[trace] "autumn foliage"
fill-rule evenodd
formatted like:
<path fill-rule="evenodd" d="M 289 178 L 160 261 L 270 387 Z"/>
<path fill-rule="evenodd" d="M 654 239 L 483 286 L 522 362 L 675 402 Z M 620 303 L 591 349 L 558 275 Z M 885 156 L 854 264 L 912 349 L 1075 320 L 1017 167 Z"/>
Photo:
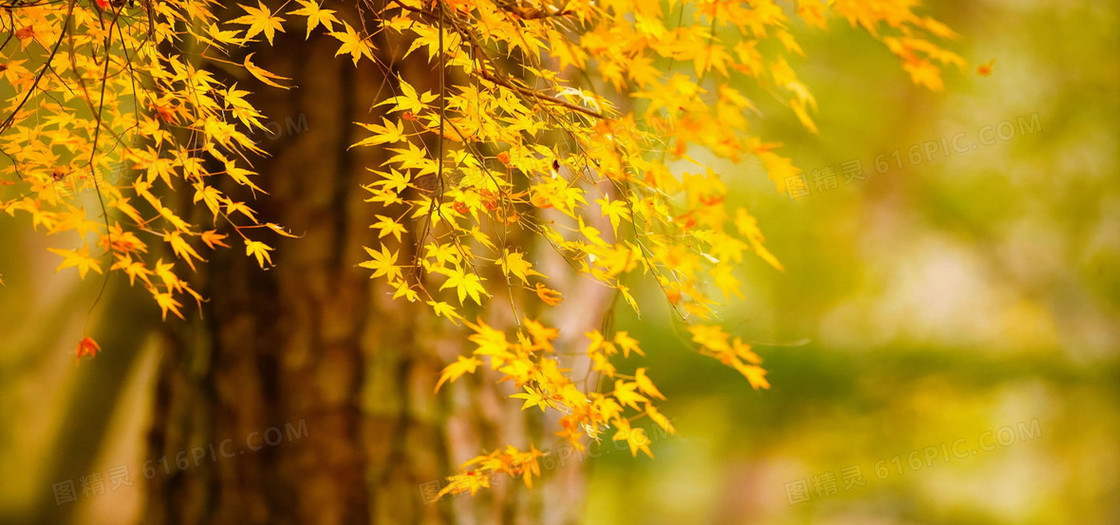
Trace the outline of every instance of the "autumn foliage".
<path fill-rule="evenodd" d="M 466 328 L 473 350 L 445 367 L 436 388 L 488 366 L 514 385 L 523 408 L 562 412 L 556 433 L 580 448 L 589 440 L 624 440 L 633 454 L 651 454 L 648 437 L 633 423 L 642 417 L 672 433 L 674 428 L 655 404 L 664 398 L 643 367 L 632 365 L 644 353 L 638 340 L 609 326 L 585 334 L 580 347 L 561 350 L 586 355 L 600 381 L 586 382 L 560 367 L 549 311 L 568 297 L 557 271 L 597 282 L 635 311 L 642 309 L 633 288 L 646 281 L 659 287 L 677 317 L 687 323 L 697 350 L 738 370 L 754 388 L 769 388 L 758 354 L 719 327 L 718 305 L 742 291 L 734 269 L 752 255 L 781 270 L 750 211 L 727 202 L 729 179 L 714 169 L 710 158 L 761 163 L 778 186 L 800 171 L 774 145 L 751 133 L 751 121 L 762 114 L 740 87 L 749 84 L 786 103 L 789 115 L 814 133 L 814 98 L 792 65 L 803 56 L 794 30 L 828 30 L 830 17 L 844 20 L 882 42 L 916 83 L 940 90 L 942 66 L 964 66 L 962 59 L 936 42 L 955 37 L 943 24 L 915 12 L 915 1 L 590 1 L 402 0 L 344 3 L 295 0 L 281 5 L 247 2 L 223 9 L 217 2 L 183 0 L 73 1 L 7 6 L 0 74 L 6 99 L 1 139 L 0 209 L 59 239 L 51 250 L 83 277 L 118 272 L 149 291 L 164 316 L 184 317 L 204 298 L 190 286 L 190 273 L 216 249 L 238 249 L 267 269 L 277 237 L 294 235 L 218 189 L 229 180 L 263 199 L 268 189 L 254 183 L 253 160 L 263 153 L 250 136 L 265 126 L 246 86 L 250 76 L 273 89 L 291 89 L 290 81 L 253 63 L 279 33 L 322 34 L 337 41 L 339 60 L 370 63 L 384 72 L 386 88 L 374 114 L 353 116 L 369 135 L 353 146 L 388 151 L 386 163 L 369 167 L 368 201 L 379 210 L 361 266 L 392 287 L 396 300 L 425 303 L 434 315 Z M 539 473 L 539 449 L 510 446 L 472 459 L 443 491 L 476 493 L 500 472 L 531 482 Z M 383 62 L 385 57 L 421 56 L 438 80 L 402 77 Z M 509 311 L 510 326 L 489 326 L 481 314 L 494 308 Z M 175 203 L 186 194 L 206 219 L 189 220 Z M 206 64 L 240 72 L 244 81 L 223 83 Z M 84 341 L 78 353 L 93 355 L 98 345 Z"/>

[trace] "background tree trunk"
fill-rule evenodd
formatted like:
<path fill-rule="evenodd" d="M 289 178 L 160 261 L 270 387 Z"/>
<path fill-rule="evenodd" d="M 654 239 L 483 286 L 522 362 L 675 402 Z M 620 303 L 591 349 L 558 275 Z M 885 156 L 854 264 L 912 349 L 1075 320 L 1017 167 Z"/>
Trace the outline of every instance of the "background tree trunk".
<path fill-rule="evenodd" d="M 298 88 L 282 92 L 246 78 L 230 79 L 256 93 L 254 101 L 268 120 L 269 134 L 260 134 L 260 144 L 271 156 L 255 163 L 268 194 L 253 201 L 263 221 L 281 223 L 301 238 L 280 240 L 273 256 L 276 268 L 264 272 L 233 243 L 200 270 L 198 288 L 207 298 L 203 318 L 169 331 L 160 370 L 150 442 L 153 478 L 145 523 L 479 523 L 576 523 L 583 511 L 585 463 L 579 455 L 552 450 L 540 488 L 531 493 L 507 478 L 479 496 L 450 497 L 433 504 L 430 498 L 463 461 L 504 445 L 550 447 L 561 442 L 549 429 L 557 425 L 507 399 L 513 387 L 486 369 L 432 393 L 441 368 L 465 352 L 466 332 L 432 316 L 424 305 L 393 300 L 391 291 L 355 264 L 368 258 L 361 246 L 378 244 L 369 226 L 377 213 L 398 217 L 403 210 L 381 210 L 365 201 L 360 185 L 378 179 L 367 168 L 379 169 L 387 156 L 380 148 L 347 149 L 365 135 L 352 121 L 380 120 L 373 105 L 396 92 L 398 74 L 420 90 L 439 91 L 438 70 L 420 52 L 404 61 L 383 51 L 403 52 L 409 45 L 379 32 L 374 43 L 384 68 L 364 62 L 356 69 L 347 57 L 335 57 L 337 40 L 319 35 L 306 42 L 296 30 L 254 56 L 258 65 L 292 80 Z M 597 328 L 611 298 L 602 287 L 570 279 L 568 302 L 551 321 L 567 335 L 558 342 L 570 354 L 584 332 Z M 496 326 L 512 326 L 511 309 L 496 301 L 484 316 Z M 404 238 L 400 261 L 407 261 L 416 239 Z M 251 200 L 242 188 L 225 188 L 235 200 Z M 579 357 L 566 364 L 576 371 L 588 370 Z M 566 266 L 553 260 L 560 280 Z M 255 239 L 268 231 L 253 230 Z"/>
<path fill-rule="evenodd" d="M 355 264 L 368 258 L 361 246 L 377 244 L 368 226 L 380 210 L 365 201 L 360 185 L 377 179 L 365 168 L 378 168 L 385 156 L 371 148 L 347 149 L 361 134 L 352 121 L 368 119 L 373 104 L 395 87 L 380 68 L 333 57 L 338 45 L 334 39 L 285 34 L 253 58 L 260 66 L 292 80 L 298 88 L 283 92 L 242 78 L 238 86 L 252 88 L 258 108 L 268 117 L 271 134 L 260 134 L 260 145 L 272 155 L 255 163 L 268 194 L 253 202 L 264 221 L 281 223 L 301 238 L 280 240 L 273 256 L 276 268 L 264 272 L 240 251 L 237 238 L 200 269 L 198 288 L 208 299 L 201 320 L 177 324 L 167 334 L 149 439 L 152 481 L 144 523 L 325 523 L 537 523 L 542 515 L 552 523 L 573 523 L 582 506 L 582 490 L 551 490 L 549 500 L 506 482 L 478 497 L 460 496 L 432 504 L 425 500 L 462 461 L 500 445 L 528 446 L 526 417 L 487 372 L 432 393 L 441 367 L 465 350 L 461 328 L 449 334 L 446 322 L 433 319 L 424 306 L 392 300 L 390 291 Z M 425 62 L 395 63 L 390 56 L 381 58 L 419 87 L 426 75 L 431 89 L 438 89 L 437 76 Z M 552 478 L 570 488 L 582 486 L 579 462 L 569 462 Z"/>
<path fill-rule="evenodd" d="M 380 73 L 333 57 L 336 45 L 322 37 L 305 44 L 298 35 L 278 39 L 275 46 L 255 58 L 263 67 L 292 78 L 299 87 L 288 92 L 255 85 L 257 105 L 269 120 L 270 133 L 259 133 L 260 145 L 272 156 L 255 162 L 269 195 L 258 197 L 255 207 L 267 221 L 282 223 L 302 238 L 280 241 L 273 256 L 275 270 L 262 271 L 237 248 L 216 254 L 201 275 L 203 292 L 209 299 L 202 319 L 170 334 L 157 389 L 154 426 L 150 438 L 153 459 L 166 457 L 172 468 L 170 476 L 157 464 L 147 519 L 148 523 L 367 523 L 376 515 L 392 516 L 394 521 L 413 521 L 422 513 L 435 518 L 439 509 L 414 506 L 417 490 L 382 499 L 375 488 L 389 480 L 414 487 L 422 480 L 437 478 L 444 470 L 438 419 L 414 416 L 438 413 L 431 395 L 415 398 L 417 377 L 437 377 L 441 365 L 430 350 L 433 339 L 417 328 L 418 312 L 406 303 L 392 302 L 356 262 L 367 259 L 360 246 L 371 243 L 369 226 L 377 209 L 363 202 L 359 184 L 372 179 L 365 169 L 379 164 L 368 149 L 346 150 L 356 139 L 352 122 L 368 110 L 382 81 Z M 205 449 L 206 459 L 179 471 L 174 456 L 198 447 Z M 273 446 L 262 440 L 273 429 L 296 429 Z M 437 453 L 425 457 L 408 453 L 411 447 Z M 228 439 L 225 451 L 236 450 L 234 458 L 224 458 L 221 444 Z"/>
<path fill-rule="evenodd" d="M 150 444 L 153 458 L 168 458 L 172 472 L 157 464 L 146 523 L 368 523 L 372 506 L 365 490 L 370 458 L 362 445 L 366 440 L 361 407 L 367 357 L 372 352 L 403 352 L 413 341 L 406 309 L 385 310 L 375 299 L 377 291 L 360 269 L 353 267 L 368 236 L 369 211 L 355 190 L 367 159 L 359 151 L 347 152 L 353 116 L 370 95 L 352 87 L 369 71 L 356 71 L 349 63 L 328 58 L 333 52 L 322 38 L 305 45 L 285 37 L 266 55 L 255 58 L 264 66 L 294 79 L 300 88 L 287 91 L 256 89 L 258 107 L 268 116 L 270 132 L 256 135 L 272 157 L 254 162 L 270 195 L 258 197 L 253 206 L 269 221 L 286 225 L 303 238 L 279 242 L 273 256 L 277 268 L 263 272 L 232 243 L 233 249 L 216 254 L 200 275 L 200 291 L 211 300 L 204 307 L 203 319 L 170 333 L 161 368 Z M 255 451 L 268 430 L 287 426 L 307 433 Z M 204 462 L 179 470 L 174 455 L 197 447 L 207 450 Z M 422 367 L 424 353 L 408 353 Z M 236 456 L 223 458 L 222 442 Z M 402 371 L 415 363 L 401 362 Z"/>

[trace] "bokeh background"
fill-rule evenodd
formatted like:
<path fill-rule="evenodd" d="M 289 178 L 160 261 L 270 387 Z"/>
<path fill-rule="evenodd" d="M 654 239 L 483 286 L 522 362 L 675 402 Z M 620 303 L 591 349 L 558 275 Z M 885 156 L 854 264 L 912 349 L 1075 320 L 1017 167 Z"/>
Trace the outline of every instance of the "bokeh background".
<path fill-rule="evenodd" d="M 817 97 L 819 134 L 808 134 L 788 111 L 758 91 L 759 134 L 778 143 L 804 172 L 808 196 L 795 200 L 777 192 L 760 167 L 749 163 L 723 169 L 735 197 L 759 218 L 771 249 L 787 267 L 784 275 L 753 259 L 743 270 L 745 296 L 720 311 L 729 331 L 754 344 L 770 372 L 771 390 L 754 392 L 735 371 L 685 349 L 688 339 L 665 311 L 647 307 L 640 319 L 621 311 L 616 324 L 639 336 L 648 352 L 650 374 L 670 400 L 663 405 L 679 435 L 655 440 L 653 461 L 606 447 L 584 458 L 590 470 L 588 524 L 767 523 L 988 523 L 1011 524 L 1120 523 L 1120 172 L 1117 168 L 1120 108 L 1120 36 L 1117 7 L 1110 2 L 1003 1 L 927 1 L 926 9 L 963 35 L 955 48 L 972 63 L 966 71 L 947 71 L 945 92 L 934 93 L 912 85 L 895 58 L 863 33 L 835 20 L 826 35 L 794 26 L 808 57 L 792 64 Z M 57 274 L 43 238 L 8 220 L 0 223 L 0 266 L 7 280 L 0 299 L 0 517 L 35 514 L 57 482 L 143 462 L 156 345 L 148 328 L 159 321 L 147 299 L 127 300 L 132 291 L 111 288 L 104 299 L 126 307 L 86 313 L 101 282 L 78 282 L 73 272 Z M 143 480 L 134 467 L 133 483 L 72 503 L 76 522 L 101 523 L 136 515 Z M 98 356 L 99 367 L 74 366 L 72 346 L 91 324 L 114 327 L 100 342 L 127 350 Z M 989 63 L 990 75 L 980 75 L 976 66 Z"/>
<path fill-rule="evenodd" d="M 805 173 L 809 195 L 796 201 L 775 192 L 759 169 L 737 170 L 729 184 L 762 224 L 770 247 L 788 269 L 783 276 L 757 260 L 748 263 L 745 298 L 722 313 L 735 334 L 755 343 L 770 372 L 771 390 L 750 392 L 731 369 L 678 349 L 683 338 L 661 311 L 622 324 L 664 344 L 650 352 L 650 369 L 668 397 L 679 436 L 654 444 L 655 461 L 616 452 L 594 460 L 589 523 L 874 523 L 1017 524 L 1120 523 L 1120 372 L 1117 359 L 1120 348 L 1120 172 L 1117 168 L 1120 50 L 1116 4 L 1009 0 L 924 3 L 963 36 L 957 49 L 973 63 L 970 71 L 946 74 L 946 91 L 937 94 L 912 85 L 895 60 L 864 35 L 835 20 L 828 34 L 800 32 L 808 59 L 794 65 L 819 100 L 819 135 L 808 134 L 791 118 L 765 118 L 760 133 L 787 146 L 783 149 Z M 843 176 L 843 166 L 859 160 L 867 180 Z M 782 115 L 780 106 L 762 108 L 767 117 Z M 993 60 L 988 77 L 975 69 Z"/>

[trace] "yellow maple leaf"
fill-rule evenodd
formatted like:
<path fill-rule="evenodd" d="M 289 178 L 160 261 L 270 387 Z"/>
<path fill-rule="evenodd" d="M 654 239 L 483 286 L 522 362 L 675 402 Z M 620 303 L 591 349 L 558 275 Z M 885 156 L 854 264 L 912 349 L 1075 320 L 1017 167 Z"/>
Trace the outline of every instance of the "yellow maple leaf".
<path fill-rule="evenodd" d="M 330 34 L 342 43 L 335 56 L 347 54 L 351 55 L 354 65 L 357 65 L 359 59 L 363 56 L 373 61 L 372 49 L 362 36 L 355 31 L 349 24 L 342 22 L 345 32 L 331 32 Z"/>
<path fill-rule="evenodd" d="M 382 244 L 380 252 L 371 249 L 367 247 L 363 247 L 372 258 L 371 260 L 360 263 L 359 266 L 374 270 L 371 278 L 384 276 L 391 281 L 397 278 L 401 278 L 403 275 L 400 267 L 394 264 L 398 257 L 398 252 L 389 252 L 387 247 Z"/>
<path fill-rule="evenodd" d="M 434 313 L 439 316 L 445 317 L 453 321 L 453 323 L 458 324 L 458 321 L 463 319 L 462 317 L 452 305 L 446 302 L 428 301 L 427 304 L 433 308 Z"/>
<path fill-rule="evenodd" d="M 646 368 L 637 368 L 635 375 L 635 382 L 640 391 L 652 397 L 664 400 L 665 396 L 660 392 L 646 374 Z"/>
<path fill-rule="evenodd" d="M 396 240 L 400 241 L 402 233 L 407 233 L 407 228 L 396 220 L 390 217 L 378 214 L 374 216 L 378 221 L 369 227 L 379 231 L 378 238 L 382 238 L 388 235 L 393 235 Z"/>
<path fill-rule="evenodd" d="M 444 368 L 434 390 L 438 392 L 442 385 L 448 381 L 453 382 L 466 373 L 474 373 L 478 365 L 482 364 L 482 361 L 474 357 L 458 356 L 456 362 L 449 365 Z"/>
<path fill-rule="evenodd" d="M 636 410 L 640 408 L 637 403 L 642 402 L 642 403 L 649 402 L 647 398 L 636 392 L 638 384 L 633 382 L 628 383 L 622 380 L 616 380 L 615 384 L 615 388 L 612 394 L 623 406 L 630 406 Z"/>
<path fill-rule="evenodd" d="M 283 25 L 284 20 L 276 16 L 259 0 L 257 8 L 244 5 L 238 5 L 249 14 L 228 21 L 234 24 L 249 25 L 244 38 L 250 39 L 259 34 L 264 33 L 269 44 L 272 44 L 276 31 L 285 32 Z"/>
<path fill-rule="evenodd" d="M 643 428 L 631 428 L 630 424 L 625 420 L 617 420 L 614 425 L 619 429 L 612 437 L 613 441 L 626 441 L 633 457 L 636 457 L 639 450 L 651 458 L 654 456 L 649 447 L 651 440 L 647 437 Z"/>
<path fill-rule="evenodd" d="M 632 351 L 641 356 L 645 356 L 645 353 L 640 348 L 637 340 L 629 336 L 627 331 L 620 331 L 615 334 L 614 342 L 623 352 L 624 357 L 629 358 L 630 351 Z"/>
<path fill-rule="evenodd" d="M 255 256 L 261 268 L 266 268 L 266 261 L 269 267 L 272 265 L 271 255 L 268 253 L 274 249 L 259 241 L 254 241 L 246 239 L 245 241 L 246 247 L 246 255 Z"/>
<path fill-rule="evenodd" d="M 478 304 L 481 305 L 481 296 L 491 296 L 486 291 L 482 284 L 483 278 L 474 273 L 466 272 L 458 268 L 452 268 L 443 272 L 448 275 L 448 279 L 441 285 L 440 290 L 454 287 L 461 305 L 468 296 Z"/>
<path fill-rule="evenodd" d="M 70 267 L 77 267 L 80 276 L 83 280 L 90 269 L 100 274 L 104 273 L 103 272 L 98 261 L 90 256 L 89 245 L 85 245 L 77 250 L 69 250 L 49 248 L 47 249 L 53 253 L 63 256 L 64 260 L 56 269 L 56 271 Z"/>
<path fill-rule="evenodd" d="M 552 402 L 540 391 L 526 385 L 525 392 L 511 395 L 510 398 L 516 398 L 525 400 L 520 410 L 525 410 L 536 405 L 543 413 L 547 408 L 552 406 Z"/>
<path fill-rule="evenodd" d="M 165 232 L 164 237 L 164 241 L 170 244 L 175 255 L 186 262 L 192 270 L 196 270 L 192 258 L 205 261 L 195 250 L 182 236 L 179 232 Z"/>
<path fill-rule="evenodd" d="M 656 409 L 652 404 L 648 404 L 645 411 L 652 421 L 653 421 L 657 424 L 669 434 L 675 434 L 675 429 L 667 417 Z"/>
<path fill-rule="evenodd" d="M 153 295 L 162 312 L 162 318 L 166 321 L 166 316 L 169 311 L 173 313 L 181 319 L 185 319 L 179 310 L 182 305 L 176 300 L 172 296 L 170 292 L 166 292 L 164 293 L 154 293 Z"/>
<path fill-rule="evenodd" d="M 544 276 L 536 271 L 532 270 L 532 263 L 524 259 L 524 253 L 516 252 L 511 252 L 507 249 L 503 249 L 502 256 L 497 262 L 502 268 L 504 274 L 508 276 L 514 276 L 518 278 L 526 284 L 529 284 L 528 279 L 529 276 Z"/>
<path fill-rule="evenodd" d="M 738 359 L 733 359 L 732 364 L 736 370 L 740 372 L 743 376 L 747 378 L 753 389 L 769 389 L 770 385 L 765 376 L 767 371 L 760 366 L 744 363 Z"/>
<path fill-rule="evenodd" d="M 333 30 L 333 24 L 340 21 L 334 16 L 335 11 L 330 9 L 322 9 L 319 4 L 312 0 L 296 0 L 297 3 L 304 7 L 300 9 L 291 11 L 288 14 L 303 16 L 307 17 L 307 26 L 305 39 L 310 37 L 311 32 L 317 27 L 321 25 L 329 32 Z"/>

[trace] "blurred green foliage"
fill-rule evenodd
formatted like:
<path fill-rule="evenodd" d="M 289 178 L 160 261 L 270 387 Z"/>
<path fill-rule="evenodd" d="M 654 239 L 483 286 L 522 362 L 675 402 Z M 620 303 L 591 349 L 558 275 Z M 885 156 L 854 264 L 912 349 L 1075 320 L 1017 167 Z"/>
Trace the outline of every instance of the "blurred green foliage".
<path fill-rule="evenodd" d="M 809 134 L 763 91 L 754 92 L 762 113 L 757 130 L 804 169 L 809 195 L 795 201 L 777 193 L 758 166 L 727 166 L 725 173 L 738 198 L 759 218 L 770 247 L 788 269 L 784 276 L 754 260 L 743 275 L 745 298 L 720 312 L 733 333 L 755 343 L 769 370 L 772 390 L 757 392 L 721 364 L 686 351 L 687 332 L 672 329 L 668 313 L 649 307 L 641 319 L 619 319 L 619 327 L 637 333 L 650 349 L 650 374 L 670 399 L 664 406 L 680 435 L 654 444 L 654 461 L 615 451 L 591 461 L 589 524 L 753 523 L 1112 523 L 1120 521 L 1119 364 L 1120 182 L 1117 158 L 1120 76 L 1117 13 L 1113 5 L 1052 2 L 927 2 L 927 9 L 963 35 L 957 47 L 973 64 L 971 71 L 947 72 L 945 92 L 932 93 L 911 85 L 897 61 L 866 36 L 836 21 L 827 33 L 797 31 L 808 57 L 794 66 L 817 97 L 819 135 Z M 867 180 L 843 177 L 842 164 L 858 159 Z M 865 485 L 845 484 L 842 472 L 858 465 Z M 974 69 L 995 59 L 988 77 Z"/>

